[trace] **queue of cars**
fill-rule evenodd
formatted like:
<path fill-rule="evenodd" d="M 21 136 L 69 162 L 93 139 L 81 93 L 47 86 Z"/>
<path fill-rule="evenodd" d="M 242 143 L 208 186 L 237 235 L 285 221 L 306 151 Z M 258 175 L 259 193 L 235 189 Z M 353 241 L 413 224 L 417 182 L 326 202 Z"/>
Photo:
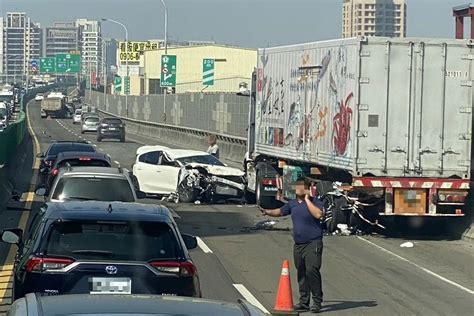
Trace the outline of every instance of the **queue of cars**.
<path fill-rule="evenodd" d="M 25 230 L 16 228 L 4 230 L 0 236 L 2 241 L 17 246 L 18 250 L 14 266 L 12 296 L 15 301 L 8 315 L 42 315 L 36 306 L 61 314 L 61 310 L 67 308 L 68 313 L 108 315 L 122 314 L 128 307 L 135 314 L 157 313 L 171 315 L 265 315 L 261 311 L 246 301 L 230 303 L 199 299 L 202 295 L 197 268 L 188 251 L 197 247 L 197 238 L 180 232 L 171 212 L 164 206 L 138 203 L 147 193 L 168 195 L 179 194 L 182 200 L 200 198 L 223 194 L 240 194 L 242 174 L 207 153 L 173 149 L 157 146 L 145 146 L 137 150 L 137 159 L 132 172 L 112 165 L 111 157 L 96 151 L 96 147 L 84 141 L 55 141 L 40 155 L 40 182 L 35 194 L 44 198 L 44 205 L 36 212 Z M 120 119 L 102 118 L 97 127 L 97 139 L 117 137 L 121 140 L 125 138 L 124 125 Z M 108 304 L 100 307 L 88 304 L 99 297 Z M 161 191 L 152 182 L 169 181 Z M 92 116 L 81 112 L 81 124 Z M 115 303 L 123 309 L 106 309 Z M 179 296 L 178 300 L 171 300 L 172 296 Z M 148 303 L 142 304 L 144 297 Z"/>

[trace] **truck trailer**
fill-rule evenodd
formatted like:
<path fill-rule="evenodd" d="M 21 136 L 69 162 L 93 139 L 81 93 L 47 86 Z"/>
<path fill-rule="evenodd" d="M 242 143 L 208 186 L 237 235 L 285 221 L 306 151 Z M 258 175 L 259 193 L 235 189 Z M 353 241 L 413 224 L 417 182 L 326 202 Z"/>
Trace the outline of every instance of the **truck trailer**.
<path fill-rule="evenodd" d="M 66 112 L 66 101 L 65 96 L 60 93 L 52 92 L 47 95 L 44 98 L 41 102 L 41 111 L 45 115 L 41 117 L 64 117 Z"/>
<path fill-rule="evenodd" d="M 348 194 L 371 202 L 378 216 L 433 216 L 456 217 L 464 216 L 463 206 L 467 196 L 470 182 L 473 91 L 472 71 L 474 55 L 473 40 L 359 37 L 269 48 L 259 49 L 250 105 L 248 137 L 248 154 L 244 163 L 248 182 L 248 190 L 254 192 L 258 204 L 263 207 L 276 207 L 279 200 L 292 199 L 291 183 L 302 175 L 319 190 L 318 195 L 322 195 L 331 182 L 348 183 Z"/>

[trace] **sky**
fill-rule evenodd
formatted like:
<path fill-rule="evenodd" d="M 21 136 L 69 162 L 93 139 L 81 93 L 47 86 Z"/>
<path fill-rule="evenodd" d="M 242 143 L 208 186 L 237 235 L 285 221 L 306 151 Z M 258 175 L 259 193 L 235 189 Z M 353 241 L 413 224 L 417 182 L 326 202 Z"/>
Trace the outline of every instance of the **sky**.
<path fill-rule="evenodd" d="M 342 0 L 165 0 L 168 7 L 168 33 L 170 40 L 184 41 L 189 40 L 212 40 L 219 43 L 247 47 L 264 47 L 341 38 L 341 26 Z M 40 22 L 42 27 L 50 26 L 55 22 L 73 21 L 77 18 L 99 19 L 106 18 L 118 20 L 127 25 L 130 40 L 164 39 L 164 11 L 160 0 L 0 0 L 0 13 L 3 17 L 7 11 L 16 11 L 25 12 L 36 22 Z M 468 2 L 470 0 L 407 0 L 407 37 L 431 37 L 454 38 L 454 23 L 451 7 Z M 103 22 L 102 31 L 104 37 L 124 38 L 124 30 L 117 25 Z"/>

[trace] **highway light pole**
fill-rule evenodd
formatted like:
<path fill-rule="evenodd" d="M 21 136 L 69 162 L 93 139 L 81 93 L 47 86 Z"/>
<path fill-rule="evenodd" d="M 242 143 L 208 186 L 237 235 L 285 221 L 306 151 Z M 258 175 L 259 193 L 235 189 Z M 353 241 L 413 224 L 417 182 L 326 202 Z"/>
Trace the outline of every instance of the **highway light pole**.
<path fill-rule="evenodd" d="M 161 0 L 161 2 L 164 8 L 164 12 L 165 36 L 164 42 L 165 46 L 165 55 L 167 55 L 168 35 L 168 13 L 167 6 L 164 0 Z M 164 94 L 164 98 L 163 117 L 163 122 L 166 122 L 166 97 L 168 90 L 168 88 L 165 88 Z"/>
<path fill-rule="evenodd" d="M 122 26 L 125 31 L 126 53 L 126 60 L 125 58 L 126 66 L 126 76 L 128 79 L 126 80 L 130 80 L 129 77 L 128 54 L 128 30 L 126 26 L 122 23 L 118 21 L 111 19 L 105 18 L 100 19 L 103 21 L 108 21 L 119 25 Z M 126 113 L 126 117 L 128 117 L 128 93 L 125 93 Z"/>

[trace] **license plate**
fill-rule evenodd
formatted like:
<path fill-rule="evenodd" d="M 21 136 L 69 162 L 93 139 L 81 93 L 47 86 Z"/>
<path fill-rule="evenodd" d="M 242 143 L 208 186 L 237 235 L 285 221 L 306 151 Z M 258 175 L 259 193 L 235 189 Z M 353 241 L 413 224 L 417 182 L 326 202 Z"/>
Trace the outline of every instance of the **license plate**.
<path fill-rule="evenodd" d="M 113 131 L 117 129 L 115 128 L 110 128 L 109 130 Z"/>
<path fill-rule="evenodd" d="M 92 289 L 89 294 L 131 294 L 131 278 L 112 278 L 96 277 L 92 277 L 90 281 Z"/>
<path fill-rule="evenodd" d="M 278 191 L 278 188 L 276 187 L 263 187 L 264 191 L 269 191 L 273 192 Z"/>

